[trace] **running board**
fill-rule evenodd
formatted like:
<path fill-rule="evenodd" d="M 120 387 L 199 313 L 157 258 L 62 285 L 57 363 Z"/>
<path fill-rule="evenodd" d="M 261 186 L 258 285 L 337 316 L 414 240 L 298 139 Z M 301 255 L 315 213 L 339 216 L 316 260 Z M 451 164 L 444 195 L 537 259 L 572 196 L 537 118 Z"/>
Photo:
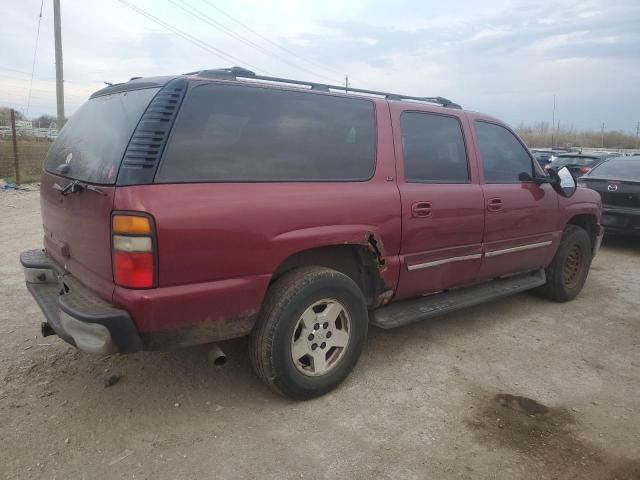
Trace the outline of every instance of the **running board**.
<path fill-rule="evenodd" d="M 370 323 L 380 328 L 389 329 L 406 325 L 422 320 L 479 304 L 492 300 L 504 297 L 540 286 L 546 283 L 546 277 L 544 269 L 536 271 L 504 278 L 497 279 L 481 284 L 450 290 L 444 293 L 413 299 L 395 302 L 370 312 Z"/>

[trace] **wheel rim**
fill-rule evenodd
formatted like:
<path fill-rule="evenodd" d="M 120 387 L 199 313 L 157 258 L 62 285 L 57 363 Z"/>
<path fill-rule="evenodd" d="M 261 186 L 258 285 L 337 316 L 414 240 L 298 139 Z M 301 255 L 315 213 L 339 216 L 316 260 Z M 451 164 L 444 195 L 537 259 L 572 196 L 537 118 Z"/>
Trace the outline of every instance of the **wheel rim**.
<path fill-rule="evenodd" d="M 577 245 L 573 245 L 569 250 L 564 262 L 562 270 L 563 274 L 562 276 L 564 285 L 569 288 L 574 288 L 578 283 L 580 279 L 584 254 L 581 248 Z"/>
<path fill-rule="evenodd" d="M 291 353 L 293 361 L 298 371 L 308 376 L 318 376 L 323 375 L 332 370 L 342 359 L 347 349 L 350 339 L 350 318 L 344 306 L 335 299 L 323 299 L 308 307 L 303 313 L 296 324 L 291 341 Z"/>

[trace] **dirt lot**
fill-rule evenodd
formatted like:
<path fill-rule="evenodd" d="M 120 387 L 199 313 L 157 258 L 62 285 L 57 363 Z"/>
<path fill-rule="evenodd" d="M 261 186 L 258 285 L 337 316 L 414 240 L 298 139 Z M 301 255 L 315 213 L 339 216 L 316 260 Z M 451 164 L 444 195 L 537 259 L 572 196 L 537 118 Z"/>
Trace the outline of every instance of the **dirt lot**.
<path fill-rule="evenodd" d="M 22 249 L 39 247 L 41 231 L 37 192 L 0 193 L 0 287 L 4 301 L 0 314 L 0 475 L 8 479 L 189 478 L 522 479 L 640 479 L 640 242 L 608 237 L 581 296 L 570 304 L 554 304 L 526 294 L 393 331 L 371 330 L 369 344 L 356 370 L 339 390 L 316 400 L 296 404 L 274 395 L 253 378 L 242 340 L 223 345 L 231 360 L 221 369 L 209 365 L 204 347 L 168 352 L 104 357 L 81 354 L 54 337 L 41 338 L 37 330 L 43 316 L 25 290 L 17 256 Z M 122 377 L 114 386 L 104 386 L 111 374 Z"/>

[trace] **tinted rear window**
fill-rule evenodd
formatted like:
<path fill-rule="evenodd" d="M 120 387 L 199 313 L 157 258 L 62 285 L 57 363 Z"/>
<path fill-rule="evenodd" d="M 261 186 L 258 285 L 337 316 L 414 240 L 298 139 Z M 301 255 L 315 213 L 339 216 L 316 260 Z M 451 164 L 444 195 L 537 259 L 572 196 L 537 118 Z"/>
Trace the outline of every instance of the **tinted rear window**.
<path fill-rule="evenodd" d="M 602 177 L 623 180 L 629 180 L 640 181 L 640 157 L 634 157 L 627 160 L 613 160 L 607 161 L 594 168 L 590 173 L 590 177 Z"/>
<path fill-rule="evenodd" d="M 183 105 L 157 177 L 156 182 L 311 181 L 360 181 L 369 179 L 373 174 L 375 166 L 375 119 L 373 103 L 367 100 L 255 87 L 220 85 L 212 84 L 195 87 Z"/>
<path fill-rule="evenodd" d="M 145 109 L 159 89 L 152 88 L 96 97 L 86 102 L 71 118 L 62 130 L 50 149 L 45 164 L 45 170 L 55 174 L 60 174 L 57 168 L 66 162 L 69 166 L 69 170 L 62 174 L 67 177 L 93 183 L 104 184 L 114 184 L 123 155 L 133 132 Z"/>
<path fill-rule="evenodd" d="M 443 183 L 464 183 L 469 181 L 468 165 L 461 126 L 457 118 L 432 114 L 412 112 L 404 112 L 401 117 L 401 128 L 405 177 L 407 181 Z"/>

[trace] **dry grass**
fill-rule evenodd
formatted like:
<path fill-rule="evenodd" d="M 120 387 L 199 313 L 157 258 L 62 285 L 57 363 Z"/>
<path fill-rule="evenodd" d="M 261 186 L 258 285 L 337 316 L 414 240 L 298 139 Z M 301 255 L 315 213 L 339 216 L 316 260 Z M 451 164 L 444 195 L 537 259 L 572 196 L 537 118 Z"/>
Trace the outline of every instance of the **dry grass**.
<path fill-rule="evenodd" d="M 41 169 L 51 142 L 45 139 L 32 139 L 20 139 L 18 142 L 18 152 L 20 175 L 23 182 L 31 181 L 35 178 L 39 178 Z M 10 138 L 0 139 L 0 178 L 7 180 L 11 180 L 15 179 L 14 157 L 12 143 Z"/>
<path fill-rule="evenodd" d="M 638 149 L 640 152 L 640 139 L 634 135 L 629 134 L 622 131 L 605 131 L 603 135 L 601 131 L 587 130 L 577 130 L 573 128 L 565 128 L 555 129 L 553 133 L 553 146 L 552 143 L 552 132 L 548 123 L 541 122 L 532 125 L 526 124 L 520 124 L 516 130 L 529 147 L 574 146 L 593 148 L 616 149 Z"/>

